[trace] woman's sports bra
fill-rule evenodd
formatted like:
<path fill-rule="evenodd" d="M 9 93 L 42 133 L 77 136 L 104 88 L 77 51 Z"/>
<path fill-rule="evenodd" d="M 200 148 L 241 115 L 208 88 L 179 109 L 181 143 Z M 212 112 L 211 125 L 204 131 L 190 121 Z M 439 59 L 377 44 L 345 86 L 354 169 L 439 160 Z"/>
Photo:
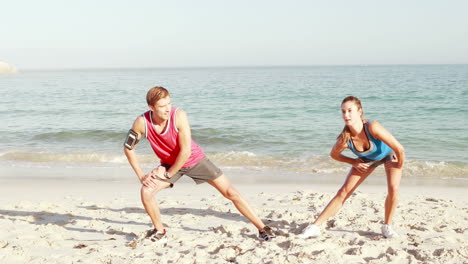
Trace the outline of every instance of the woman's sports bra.
<path fill-rule="evenodd" d="M 361 152 L 356 150 L 353 142 L 351 138 L 347 143 L 351 151 L 360 158 L 362 158 L 368 160 L 379 160 L 387 156 L 392 150 L 389 146 L 382 141 L 380 140 L 375 139 L 372 135 L 369 130 L 369 127 L 370 123 L 374 120 L 369 120 L 368 122 L 364 124 L 364 129 L 367 137 L 369 141 L 369 149 L 366 150 Z"/>

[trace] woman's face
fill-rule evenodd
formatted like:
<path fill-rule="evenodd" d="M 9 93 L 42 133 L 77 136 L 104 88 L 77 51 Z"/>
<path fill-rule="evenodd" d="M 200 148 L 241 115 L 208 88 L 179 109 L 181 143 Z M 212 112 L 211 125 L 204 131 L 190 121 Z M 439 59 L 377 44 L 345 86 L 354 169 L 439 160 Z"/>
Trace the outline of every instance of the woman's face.
<path fill-rule="evenodd" d="M 346 102 L 341 105 L 342 113 L 342 117 L 345 123 L 345 125 L 351 125 L 356 123 L 357 122 L 362 122 L 362 109 L 357 106 L 353 101 L 350 101 Z"/>

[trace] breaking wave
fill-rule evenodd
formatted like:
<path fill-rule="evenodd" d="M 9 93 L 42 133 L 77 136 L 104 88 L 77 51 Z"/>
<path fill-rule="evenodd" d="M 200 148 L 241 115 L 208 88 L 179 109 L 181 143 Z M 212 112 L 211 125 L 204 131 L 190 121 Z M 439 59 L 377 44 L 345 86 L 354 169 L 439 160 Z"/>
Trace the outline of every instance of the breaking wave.
<path fill-rule="evenodd" d="M 243 167 L 256 169 L 281 170 L 286 170 L 298 173 L 311 174 L 346 174 L 349 170 L 350 166 L 346 164 L 335 161 L 328 157 L 324 156 L 318 156 L 291 158 L 287 157 L 281 158 L 257 155 L 251 152 L 215 152 L 207 153 L 207 156 L 214 162 L 221 167 Z M 57 153 L 22 151 L 9 151 L 0 154 L 0 161 L 4 163 L 27 163 L 32 166 L 46 163 L 50 166 L 60 166 L 64 164 L 80 166 L 94 164 L 98 166 L 115 166 L 119 167 L 128 166 L 127 160 L 124 154 L 120 154 L 89 152 Z M 468 179 L 468 164 L 457 162 L 445 162 L 425 161 L 409 160 L 405 163 L 404 172 L 404 177 L 430 178 L 445 179 Z M 143 153 L 138 155 L 140 163 L 145 164 L 158 164 L 158 159 L 152 154 L 145 154 Z"/>

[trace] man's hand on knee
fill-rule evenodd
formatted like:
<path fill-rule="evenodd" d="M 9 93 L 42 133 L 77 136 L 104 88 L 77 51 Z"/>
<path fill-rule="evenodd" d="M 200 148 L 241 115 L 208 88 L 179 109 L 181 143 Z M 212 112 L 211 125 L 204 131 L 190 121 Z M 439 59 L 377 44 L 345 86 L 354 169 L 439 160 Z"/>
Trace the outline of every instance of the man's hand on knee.
<path fill-rule="evenodd" d="M 156 187 L 156 183 L 157 183 L 155 178 L 150 174 L 152 173 L 150 173 L 145 176 L 145 178 L 140 182 L 145 186 L 150 188 L 154 188 Z"/>
<path fill-rule="evenodd" d="M 161 180 L 161 179 L 156 176 L 151 176 L 151 174 L 148 174 L 142 182 L 142 184 L 146 187 L 154 189 L 162 189 L 166 188 L 166 185 L 170 183 L 165 184 L 167 183 L 166 182 Z"/>
<path fill-rule="evenodd" d="M 166 173 L 166 168 L 163 166 L 159 166 L 155 168 L 149 173 L 153 176 L 151 177 L 158 177 L 162 179 L 166 178 L 164 176 L 165 171 Z"/>
<path fill-rule="evenodd" d="M 166 168 L 162 166 L 158 166 L 158 167 L 153 169 L 151 172 L 146 175 L 142 182 L 143 185 L 147 187 L 156 189 L 160 185 L 164 185 L 163 183 L 165 178 L 164 177 L 164 173 L 166 172 Z"/>

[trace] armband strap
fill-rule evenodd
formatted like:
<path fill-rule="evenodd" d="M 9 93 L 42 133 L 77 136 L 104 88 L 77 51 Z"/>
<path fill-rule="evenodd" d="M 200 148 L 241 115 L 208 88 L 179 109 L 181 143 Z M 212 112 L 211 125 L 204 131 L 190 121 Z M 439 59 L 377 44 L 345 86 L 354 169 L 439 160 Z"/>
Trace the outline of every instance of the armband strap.
<path fill-rule="evenodd" d="M 132 150 L 139 141 L 138 138 L 138 133 L 136 132 L 132 129 L 131 128 L 128 132 L 128 133 L 125 140 L 124 145 L 127 149 Z"/>

